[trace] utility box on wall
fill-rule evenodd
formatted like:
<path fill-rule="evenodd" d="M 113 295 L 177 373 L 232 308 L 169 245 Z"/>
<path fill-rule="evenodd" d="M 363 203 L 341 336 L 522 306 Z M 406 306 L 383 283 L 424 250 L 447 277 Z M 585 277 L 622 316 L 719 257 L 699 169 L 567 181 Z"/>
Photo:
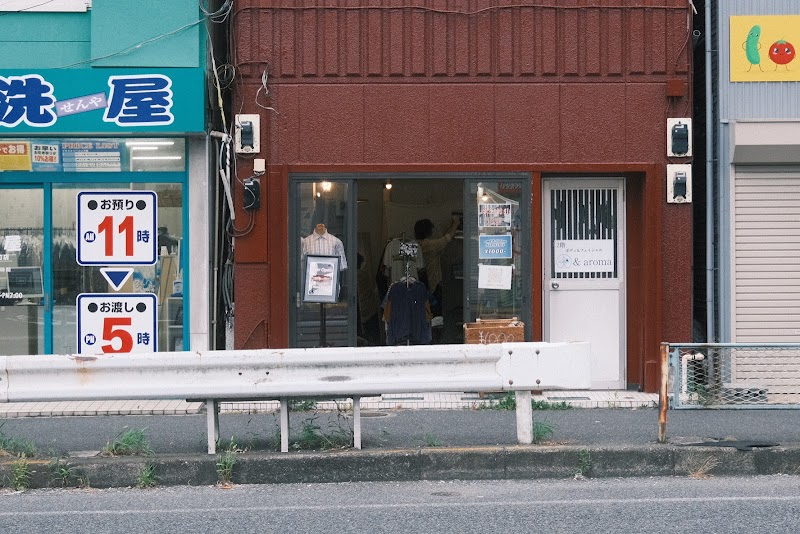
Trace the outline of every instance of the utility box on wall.
<path fill-rule="evenodd" d="M 667 157 L 692 157 L 692 131 L 691 118 L 667 118 Z"/>
<path fill-rule="evenodd" d="M 692 166 L 689 164 L 669 164 L 667 167 L 667 203 L 692 203 L 691 186 L 692 188 L 691 179 Z"/>

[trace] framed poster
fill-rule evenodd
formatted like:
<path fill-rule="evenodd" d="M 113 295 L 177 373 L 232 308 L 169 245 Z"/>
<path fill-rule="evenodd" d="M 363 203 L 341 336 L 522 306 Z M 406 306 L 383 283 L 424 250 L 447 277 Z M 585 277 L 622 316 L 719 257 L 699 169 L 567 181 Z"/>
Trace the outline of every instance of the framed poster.
<path fill-rule="evenodd" d="M 488 204 L 482 203 L 478 205 L 478 228 L 485 228 L 489 227 L 498 228 L 510 228 L 512 223 L 511 210 L 511 203 L 505 203 L 504 204 L 494 203 Z"/>
<path fill-rule="evenodd" d="M 339 265 L 340 258 L 336 256 L 307 255 L 306 259 L 305 282 L 304 287 L 303 302 L 335 303 L 338 299 L 339 285 Z"/>

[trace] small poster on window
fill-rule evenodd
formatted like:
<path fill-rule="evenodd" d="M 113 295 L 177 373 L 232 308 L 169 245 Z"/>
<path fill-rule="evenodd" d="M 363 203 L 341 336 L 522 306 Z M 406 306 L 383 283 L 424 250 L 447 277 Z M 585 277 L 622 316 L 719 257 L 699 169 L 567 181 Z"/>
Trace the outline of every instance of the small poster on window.
<path fill-rule="evenodd" d="M 504 266 L 479 264 L 478 283 L 478 288 L 483 289 L 490 289 L 511 290 L 513 270 L 513 265 Z"/>
<path fill-rule="evenodd" d="M 479 237 L 479 259 L 512 259 L 512 237 L 510 234 L 500 235 L 491 235 L 481 234 Z"/>
<path fill-rule="evenodd" d="M 494 228 L 510 228 L 512 222 L 511 203 L 497 204 L 494 203 L 490 204 L 478 204 L 478 226 L 481 228 L 493 227 Z"/>
<path fill-rule="evenodd" d="M 339 279 L 339 262 L 340 258 L 337 256 L 322 256 L 308 255 L 306 258 L 306 269 L 303 302 L 335 303 L 338 299 Z"/>

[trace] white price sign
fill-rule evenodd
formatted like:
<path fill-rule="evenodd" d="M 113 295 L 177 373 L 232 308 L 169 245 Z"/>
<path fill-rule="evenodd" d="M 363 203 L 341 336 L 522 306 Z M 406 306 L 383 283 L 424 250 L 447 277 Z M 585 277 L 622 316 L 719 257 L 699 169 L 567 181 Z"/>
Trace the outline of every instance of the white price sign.
<path fill-rule="evenodd" d="M 152 191 L 89 191 L 77 193 L 77 262 L 81 265 L 154 265 L 157 260 L 157 200 L 156 193 Z"/>
<path fill-rule="evenodd" d="M 80 294 L 77 298 L 77 307 L 78 313 L 77 322 L 78 354 L 143 353 L 157 352 L 157 296 L 151 293 L 115 294 Z"/>

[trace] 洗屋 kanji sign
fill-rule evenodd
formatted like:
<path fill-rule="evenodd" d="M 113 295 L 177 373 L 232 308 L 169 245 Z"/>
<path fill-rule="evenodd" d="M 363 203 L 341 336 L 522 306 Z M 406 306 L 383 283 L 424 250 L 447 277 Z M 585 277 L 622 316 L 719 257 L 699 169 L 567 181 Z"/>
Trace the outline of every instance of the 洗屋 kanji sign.
<path fill-rule="evenodd" d="M 155 192 L 147 191 L 85 191 L 77 194 L 77 262 L 81 265 L 154 265 L 157 260 L 157 198 Z"/>

